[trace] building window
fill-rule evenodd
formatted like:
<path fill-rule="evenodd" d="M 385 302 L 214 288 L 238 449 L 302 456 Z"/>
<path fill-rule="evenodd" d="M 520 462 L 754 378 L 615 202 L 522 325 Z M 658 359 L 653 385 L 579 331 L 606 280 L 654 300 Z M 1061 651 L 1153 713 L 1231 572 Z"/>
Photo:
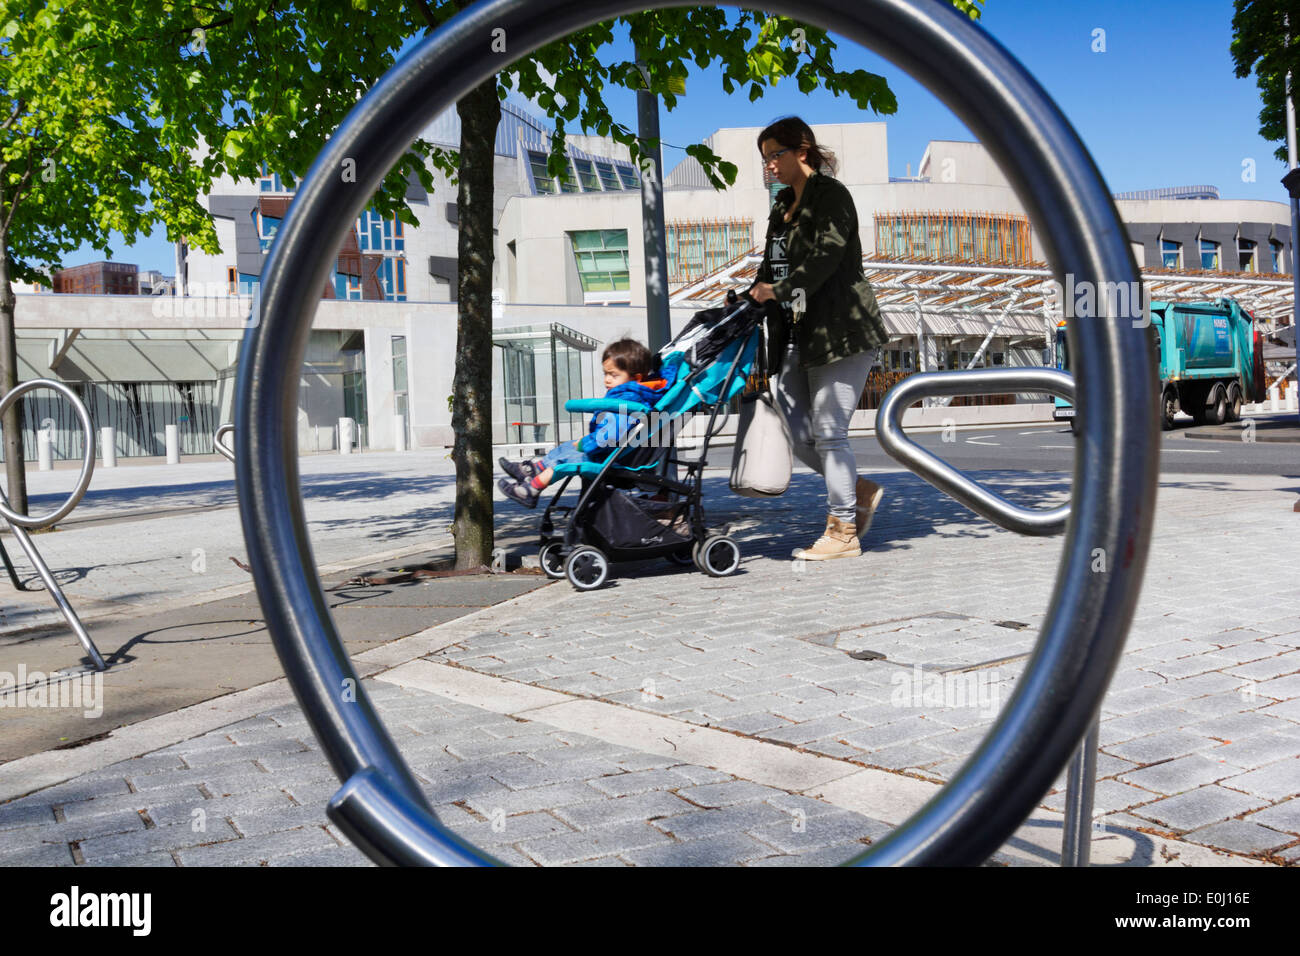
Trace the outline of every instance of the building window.
<path fill-rule="evenodd" d="M 270 249 L 282 220 L 278 218 L 263 215 L 260 210 L 255 212 L 260 248 L 264 251 Z"/>
<path fill-rule="evenodd" d="M 630 165 L 619 164 L 615 167 L 625 189 L 639 189 L 639 182 L 636 173 Z"/>
<path fill-rule="evenodd" d="M 371 208 L 363 211 L 357 222 L 357 230 L 359 247 L 362 252 L 385 252 L 404 251 L 404 238 L 403 223 L 395 216 L 385 219 Z"/>
<path fill-rule="evenodd" d="M 1271 239 L 1270 244 L 1273 272 L 1277 273 L 1285 272 L 1283 260 L 1283 243 Z"/>
<path fill-rule="evenodd" d="M 626 230 L 587 230 L 569 233 L 584 294 L 593 294 L 596 299 L 606 299 L 609 293 L 625 291 L 630 289 L 628 257 L 628 235 Z"/>
<path fill-rule="evenodd" d="M 578 182 L 574 177 L 572 167 L 566 155 L 564 168 L 559 178 L 560 189 L 562 193 L 575 193 L 581 191 Z"/>
<path fill-rule="evenodd" d="M 1219 251 L 1219 244 L 1215 242 L 1202 239 L 1200 242 L 1201 268 L 1208 270 L 1216 270 L 1221 269 Z"/>
<path fill-rule="evenodd" d="M 405 264 L 405 258 L 385 258 L 379 273 L 379 277 L 386 301 L 406 301 Z"/>
<path fill-rule="evenodd" d="M 982 212 L 907 211 L 878 215 L 874 217 L 876 250 L 882 256 L 904 259 L 925 259 L 993 264 L 1028 264 L 1033 261 L 1030 222 L 1025 216 Z"/>
<path fill-rule="evenodd" d="M 1237 243 L 1238 251 L 1238 270 L 1245 272 L 1258 272 L 1256 257 L 1256 242 L 1239 238 Z"/>
<path fill-rule="evenodd" d="M 591 160 L 574 158 L 573 163 L 584 191 L 601 191 L 600 180 L 596 174 Z"/>
<path fill-rule="evenodd" d="M 914 368 L 913 353 L 911 349 L 887 349 L 884 353 L 882 363 L 887 371 L 896 372 L 911 372 Z"/>
<path fill-rule="evenodd" d="M 534 190 L 536 194 L 552 194 L 557 191 L 554 178 L 547 173 L 547 157 L 543 153 L 528 151 L 528 158 L 534 184 Z"/>
<path fill-rule="evenodd" d="M 239 290 L 239 277 L 236 267 L 228 267 L 227 271 L 228 283 L 228 293 L 232 295 L 237 294 Z"/>
<path fill-rule="evenodd" d="M 604 163 L 597 161 L 595 164 L 603 190 L 620 190 L 622 187 L 612 165 L 608 163 Z"/>
<path fill-rule="evenodd" d="M 666 224 L 666 240 L 670 283 L 688 282 L 713 272 L 747 252 L 752 246 L 752 220 L 727 220 L 723 221 L 670 222 Z"/>
<path fill-rule="evenodd" d="M 1182 244 L 1171 240 L 1162 240 L 1161 244 L 1162 254 L 1162 263 L 1164 268 L 1171 269 L 1180 269 L 1183 267 L 1182 252 Z"/>
<path fill-rule="evenodd" d="M 358 275 L 353 275 L 338 271 L 337 266 L 333 276 L 333 284 L 336 298 L 342 300 L 362 300 L 362 277 Z"/>
<path fill-rule="evenodd" d="M 259 179 L 259 188 L 260 192 L 269 193 L 292 193 L 293 189 L 285 186 L 279 175 L 269 171 L 266 163 L 261 163 L 261 175 Z"/>
<path fill-rule="evenodd" d="M 400 393 L 408 392 L 406 336 L 391 336 L 392 351 L 393 385 L 394 391 Z"/>

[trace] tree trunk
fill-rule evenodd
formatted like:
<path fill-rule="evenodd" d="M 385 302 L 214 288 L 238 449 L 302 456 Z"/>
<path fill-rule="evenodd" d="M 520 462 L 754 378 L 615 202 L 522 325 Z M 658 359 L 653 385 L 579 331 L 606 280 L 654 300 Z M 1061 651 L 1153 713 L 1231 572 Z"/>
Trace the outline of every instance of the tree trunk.
<path fill-rule="evenodd" d="M 12 286 L 5 237 L 0 236 L 0 399 L 18 385 L 15 325 L 15 296 Z M 11 509 L 23 514 L 27 513 L 27 499 L 22 440 L 22 420 L 20 416 L 21 399 L 7 409 L 0 423 L 6 472 L 6 495 Z"/>
<path fill-rule="evenodd" d="M 452 402 L 453 456 L 456 467 L 456 502 L 453 530 L 457 570 L 489 564 L 493 545 L 493 516 L 491 443 L 492 407 L 492 325 L 491 292 L 494 251 L 494 144 L 500 113 L 495 76 L 464 96 L 456 105 L 461 122 L 458 201 L 458 314 L 456 360 Z"/>

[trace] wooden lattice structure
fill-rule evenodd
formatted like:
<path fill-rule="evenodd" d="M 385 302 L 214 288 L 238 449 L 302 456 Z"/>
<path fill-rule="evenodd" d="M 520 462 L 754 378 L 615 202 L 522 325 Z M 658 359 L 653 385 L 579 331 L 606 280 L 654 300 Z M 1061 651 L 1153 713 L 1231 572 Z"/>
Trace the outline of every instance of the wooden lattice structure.
<path fill-rule="evenodd" d="M 908 210 L 900 211 L 876 212 L 874 216 L 876 255 L 884 258 L 910 260 L 919 259 L 934 262 L 956 262 L 1014 266 L 1031 264 L 1033 260 L 1030 222 L 1026 217 L 1008 213 L 969 211 Z"/>
<path fill-rule="evenodd" d="M 721 269 L 749 251 L 753 243 L 753 219 L 718 219 L 714 220 L 676 220 L 666 223 L 666 240 L 669 275 L 669 282 L 677 284 L 690 282 Z"/>

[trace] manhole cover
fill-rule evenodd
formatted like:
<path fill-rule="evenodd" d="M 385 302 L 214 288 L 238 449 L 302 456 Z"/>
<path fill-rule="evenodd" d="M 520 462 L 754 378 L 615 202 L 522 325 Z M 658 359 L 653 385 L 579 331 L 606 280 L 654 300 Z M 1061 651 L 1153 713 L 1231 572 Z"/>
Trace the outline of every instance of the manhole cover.
<path fill-rule="evenodd" d="M 1036 636 L 1033 625 L 1012 620 L 995 621 L 950 611 L 936 611 L 897 619 L 873 622 L 807 637 L 810 642 L 842 650 L 855 660 L 882 661 L 906 667 L 922 665 L 937 672 L 966 671 L 1009 664 L 1023 660 L 1031 650 Z"/>

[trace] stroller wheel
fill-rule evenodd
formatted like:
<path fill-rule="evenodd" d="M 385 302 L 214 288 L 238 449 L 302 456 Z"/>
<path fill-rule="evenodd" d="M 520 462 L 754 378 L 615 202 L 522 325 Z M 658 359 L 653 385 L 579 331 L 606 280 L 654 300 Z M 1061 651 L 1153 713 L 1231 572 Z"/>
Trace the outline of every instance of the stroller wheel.
<path fill-rule="evenodd" d="M 718 577 L 730 575 L 738 569 L 741 561 L 741 553 L 738 544 L 730 537 L 718 535 L 708 537 L 696 549 L 696 562 L 700 569 L 711 576 Z"/>
<path fill-rule="evenodd" d="M 583 545 L 575 549 L 568 557 L 564 566 L 565 575 L 573 586 L 580 591 L 588 591 L 596 589 L 603 585 L 608 578 L 609 562 L 605 555 L 599 550 L 591 546 Z"/>
<path fill-rule="evenodd" d="M 542 546 L 539 552 L 539 563 L 545 575 L 549 578 L 557 580 L 565 578 L 565 560 L 560 551 L 563 543 L 555 541 Z"/>

